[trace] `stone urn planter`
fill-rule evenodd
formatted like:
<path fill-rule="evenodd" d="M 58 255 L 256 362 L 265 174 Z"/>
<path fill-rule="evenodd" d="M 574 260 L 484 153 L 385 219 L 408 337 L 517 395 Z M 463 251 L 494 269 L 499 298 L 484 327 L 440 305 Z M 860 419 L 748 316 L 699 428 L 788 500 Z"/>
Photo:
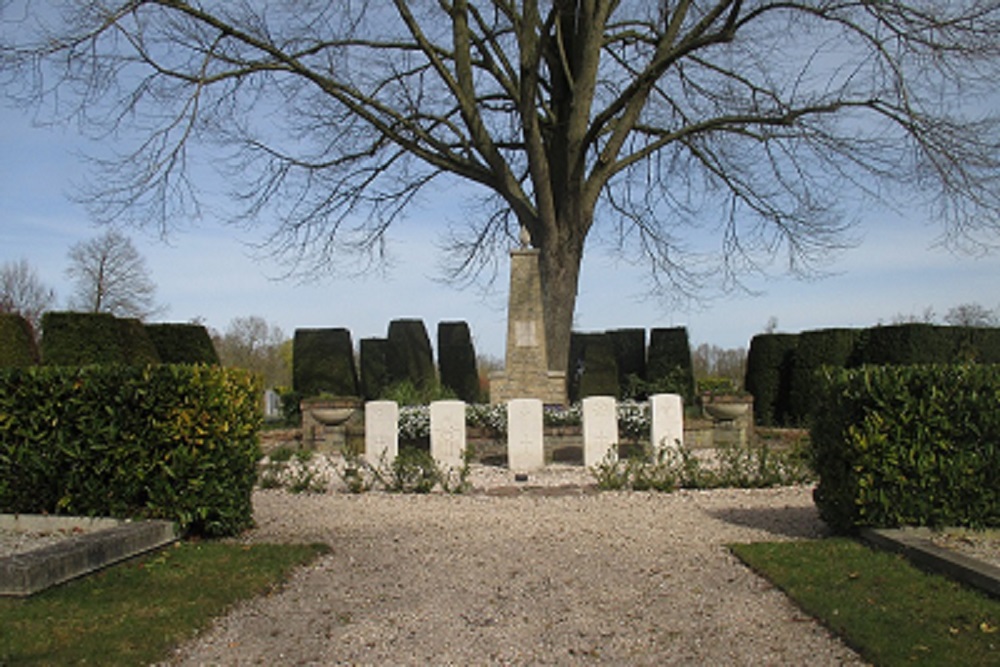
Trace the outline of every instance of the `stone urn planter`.
<path fill-rule="evenodd" d="M 354 422 L 363 421 L 363 402 L 357 397 L 335 397 L 331 398 L 305 399 L 301 402 L 302 426 L 303 438 L 305 442 L 322 451 L 338 451 L 347 443 L 348 429 Z"/>
<path fill-rule="evenodd" d="M 724 421 L 747 420 L 751 417 L 753 400 L 752 396 L 734 395 L 715 395 L 707 394 L 702 396 L 701 402 L 704 414 L 716 421 Z"/>

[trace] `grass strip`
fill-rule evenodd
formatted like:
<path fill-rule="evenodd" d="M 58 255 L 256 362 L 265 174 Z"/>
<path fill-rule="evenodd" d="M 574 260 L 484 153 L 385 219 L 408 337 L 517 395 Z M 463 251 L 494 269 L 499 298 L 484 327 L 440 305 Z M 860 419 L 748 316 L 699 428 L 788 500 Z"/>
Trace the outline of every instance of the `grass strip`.
<path fill-rule="evenodd" d="M 873 664 L 888 667 L 899 665 L 967 666 L 1000 664 L 1000 602 L 942 576 L 927 573 L 913 566 L 901 556 L 872 549 L 854 540 L 839 538 L 813 541 L 730 545 L 733 553 L 745 563 L 784 591 L 806 612 L 819 620 Z"/>
<path fill-rule="evenodd" d="M 27 599 L 0 598 L 0 665 L 145 665 L 167 659 L 172 648 L 195 635 L 237 601 L 268 592 L 288 576 L 292 568 L 309 562 L 329 550 L 325 545 L 243 545 L 215 542 L 184 542 L 120 564 L 78 580 L 72 581 Z"/>

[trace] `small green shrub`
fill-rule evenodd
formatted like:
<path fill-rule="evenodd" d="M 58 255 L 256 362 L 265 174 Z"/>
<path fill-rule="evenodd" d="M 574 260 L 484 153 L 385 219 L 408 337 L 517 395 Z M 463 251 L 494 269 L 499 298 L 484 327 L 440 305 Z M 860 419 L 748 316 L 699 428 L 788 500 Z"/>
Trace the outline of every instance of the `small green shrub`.
<path fill-rule="evenodd" d="M 743 445 L 731 444 L 715 447 L 715 465 L 706 465 L 691 448 L 684 446 L 653 449 L 647 444 L 643 449 L 628 448 L 637 455 L 621 456 L 626 447 L 620 447 L 618 452 L 612 450 L 605 459 L 591 470 L 598 487 L 605 490 L 664 491 L 668 492 L 680 488 L 762 488 L 804 483 L 814 479 L 806 453 L 800 448 L 784 451 L 764 445 L 749 444 Z"/>
<path fill-rule="evenodd" d="M 862 526 L 887 527 L 907 525 L 987 527 L 1000 525 L 1000 394 L 1000 366 L 991 365 L 865 367 L 857 370 L 827 370 L 821 377 L 821 409 L 814 413 L 812 431 L 814 467 L 820 479 L 815 498 L 823 519 L 835 530 L 847 532 Z"/>
<path fill-rule="evenodd" d="M 434 379 L 423 385 L 417 385 L 407 380 L 392 384 L 384 389 L 380 399 L 394 401 L 400 406 L 427 406 L 432 402 L 440 400 L 451 400 L 456 399 L 456 395 L 450 388 L 443 386 Z"/>
<path fill-rule="evenodd" d="M 422 449 L 411 447 L 403 447 L 390 465 L 390 475 L 388 479 L 388 490 L 395 492 L 425 494 L 433 490 L 440 480 L 440 472 L 436 463 L 430 453 Z"/>

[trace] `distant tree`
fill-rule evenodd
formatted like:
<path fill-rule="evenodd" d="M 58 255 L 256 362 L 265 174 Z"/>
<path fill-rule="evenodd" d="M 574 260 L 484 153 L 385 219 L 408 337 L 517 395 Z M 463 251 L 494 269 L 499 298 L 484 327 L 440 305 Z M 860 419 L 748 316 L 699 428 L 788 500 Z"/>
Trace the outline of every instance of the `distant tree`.
<path fill-rule="evenodd" d="M 734 381 L 736 387 L 741 387 L 745 376 L 747 352 L 746 348 L 739 348 L 725 349 L 719 346 L 702 343 L 692 351 L 692 360 L 694 375 L 696 380 L 712 377 L 726 378 Z"/>
<path fill-rule="evenodd" d="M 55 300 L 54 290 L 42 284 L 36 272 L 26 259 L 15 261 L 7 261 L 0 268 L 0 312 L 20 314 L 30 323 L 37 336 L 41 320 L 42 314 L 52 306 Z"/>
<path fill-rule="evenodd" d="M 917 314 L 913 313 L 909 314 L 898 314 L 891 319 L 891 324 L 912 324 L 916 323 L 931 324 L 937 322 L 937 315 L 932 306 L 927 306 L 921 313 Z"/>
<path fill-rule="evenodd" d="M 992 311 L 977 303 L 966 303 L 951 308 L 944 317 L 944 321 L 948 324 L 955 326 L 993 327 L 1000 325 L 1000 317 L 996 311 Z"/>
<path fill-rule="evenodd" d="M 268 323 L 263 317 L 258 316 L 236 317 L 231 321 L 223 334 L 216 334 L 214 338 L 215 346 L 223 366 L 243 368 L 261 374 L 267 387 L 287 386 L 291 384 L 290 342 L 279 327 Z"/>
<path fill-rule="evenodd" d="M 75 244 L 69 251 L 70 264 L 66 273 L 75 283 L 75 290 L 69 301 L 69 308 L 85 312 L 102 312 L 121 317 L 131 317 L 143 320 L 163 310 L 155 302 L 156 288 L 144 259 L 135 248 L 130 239 L 119 232 L 111 230 L 92 240 Z"/>

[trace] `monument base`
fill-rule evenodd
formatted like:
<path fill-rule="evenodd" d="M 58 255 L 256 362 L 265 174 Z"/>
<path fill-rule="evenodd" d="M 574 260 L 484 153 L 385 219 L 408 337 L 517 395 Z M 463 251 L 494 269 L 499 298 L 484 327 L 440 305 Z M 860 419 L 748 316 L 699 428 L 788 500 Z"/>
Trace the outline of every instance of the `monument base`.
<path fill-rule="evenodd" d="M 505 371 L 490 373 L 490 402 L 494 404 L 504 404 L 513 399 L 526 398 L 537 398 L 545 405 L 559 405 L 563 406 L 567 405 L 566 384 L 566 372 L 548 370 L 550 371 L 534 373 L 529 378 L 522 375 L 516 378 L 510 378 Z"/>

